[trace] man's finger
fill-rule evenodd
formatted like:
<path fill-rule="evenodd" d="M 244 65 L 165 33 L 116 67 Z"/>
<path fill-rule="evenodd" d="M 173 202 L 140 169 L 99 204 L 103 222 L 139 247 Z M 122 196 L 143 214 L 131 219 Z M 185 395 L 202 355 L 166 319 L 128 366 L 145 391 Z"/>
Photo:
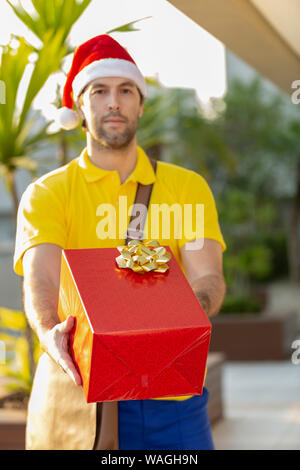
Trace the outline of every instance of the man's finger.
<path fill-rule="evenodd" d="M 74 317 L 70 316 L 66 319 L 66 320 L 58 325 L 57 328 L 61 333 L 66 333 L 70 331 L 73 328 L 74 324 Z"/>
<path fill-rule="evenodd" d="M 66 373 L 69 375 L 76 385 L 81 385 L 81 380 L 80 376 L 76 370 L 71 359 L 61 357 L 58 361 L 58 363 L 64 371 Z"/>

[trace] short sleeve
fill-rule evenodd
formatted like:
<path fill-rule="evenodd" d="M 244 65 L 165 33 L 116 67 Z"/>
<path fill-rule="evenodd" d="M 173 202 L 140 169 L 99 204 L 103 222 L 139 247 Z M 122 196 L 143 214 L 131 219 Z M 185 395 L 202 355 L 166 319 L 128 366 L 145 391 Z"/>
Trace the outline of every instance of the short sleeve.
<path fill-rule="evenodd" d="M 182 236 L 178 241 L 179 249 L 181 249 L 185 243 L 198 239 L 210 238 L 221 243 L 223 253 L 226 249 L 226 245 L 220 228 L 216 206 L 213 194 L 205 179 L 200 175 L 195 172 L 191 171 L 189 176 L 183 185 L 181 203 L 183 206 L 183 214 L 181 232 Z"/>
<path fill-rule="evenodd" d="M 64 247 L 66 243 L 66 237 L 67 233 L 64 207 L 62 202 L 58 196 L 53 190 L 46 187 L 43 183 L 33 182 L 27 188 L 23 194 L 18 209 L 16 235 L 14 257 L 14 269 L 17 274 L 23 276 L 23 270 L 22 259 L 26 250 L 36 245 L 43 243 L 52 243 Z"/>

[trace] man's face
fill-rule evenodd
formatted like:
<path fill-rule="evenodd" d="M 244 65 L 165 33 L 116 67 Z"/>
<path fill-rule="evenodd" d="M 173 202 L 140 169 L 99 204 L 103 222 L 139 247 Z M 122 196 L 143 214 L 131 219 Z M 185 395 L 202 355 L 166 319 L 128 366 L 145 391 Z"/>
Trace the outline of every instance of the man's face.
<path fill-rule="evenodd" d="M 95 141 L 107 148 L 118 149 L 126 147 L 132 140 L 136 133 L 139 118 L 143 115 L 143 107 L 139 92 L 134 82 L 128 79 L 119 77 L 108 77 L 96 79 L 90 83 L 80 98 L 78 110 L 80 115 L 85 119 L 87 130 Z"/>

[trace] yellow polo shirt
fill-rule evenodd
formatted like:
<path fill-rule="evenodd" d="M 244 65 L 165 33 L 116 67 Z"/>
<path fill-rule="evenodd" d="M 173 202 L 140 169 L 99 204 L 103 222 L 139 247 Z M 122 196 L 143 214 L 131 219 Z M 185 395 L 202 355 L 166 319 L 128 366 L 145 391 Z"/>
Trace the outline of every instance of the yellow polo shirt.
<path fill-rule="evenodd" d="M 141 148 L 137 146 L 137 163 L 135 168 L 122 185 L 117 171 L 104 170 L 94 165 L 89 158 L 85 148 L 80 155 L 69 163 L 42 176 L 28 186 L 22 196 L 18 211 L 16 240 L 14 258 L 14 271 L 23 277 L 22 258 L 26 250 L 41 243 L 54 243 L 65 249 L 117 247 L 125 243 L 125 232 L 129 222 L 138 182 L 145 184 L 154 183 L 151 198 L 144 229 L 145 235 L 144 240 L 157 239 L 160 244 L 169 246 L 183 270 L 180 251 L 184 244 L 201 236 L 219 241 L 224 252 L 226 246 L 219 226 L 217 212 L 212 192 L 203 177 L 193 171 L 168 163 L 159 161 L 155 173 L 147 156 Z M 184 396 L 167 399 L 185 399 L 190 397 Z"/>

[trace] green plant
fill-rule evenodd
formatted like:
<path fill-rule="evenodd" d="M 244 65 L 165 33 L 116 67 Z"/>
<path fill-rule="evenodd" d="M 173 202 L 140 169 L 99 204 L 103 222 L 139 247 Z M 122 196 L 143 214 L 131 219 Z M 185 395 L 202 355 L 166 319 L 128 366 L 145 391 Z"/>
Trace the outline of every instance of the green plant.
<path fill-rule="evenodd" d="M 187 167 L 198 172 L 204 176 L 212 188 L 215 197 L 221 228 L 228 248 L 224 255 L 224 271 L 230 298 L 252 298 L 251 291 L 253 285 L 265 283 L 291 273 L 291 261 L 289 269 L 288 260 L 293 258 L 295 264 L 299 265 L 299 253 L 296 249 L 296 241 L 300 236 L 295 230 L 299 209 L 298 197 L 293 197 L 294 191 L 291 181 L 295 179 L 294 163 L 299 155 L 299 124 L 294 116 L 291 120 L 290 109 L 280 94 L 267 95 L 261 80 L 257 79 L 249 83 L 234 81 L 224 98 L 212 102 L 212 112 L 209 118 L 197 101 L 193 90 L 165 89 L 156 83 L 151 89 L 149 105 L 145 110 L 139 135 L 141 144 L 164 160 Z M 294 256 L 288 255 L 289 207 L 293 204 L 293 231 L 292 243 Z M 295 188 L 300 179 L 296 176 Z"/>
<path fill-rule="evenodd" d="M 44 141 L 50 138 L 47 131 L 49 124 L 42 121 L 40 113 L 33 112 L 32 107 L 34 99 L 45 84 L 50 75 L 61 68 L 62 60 L 71 50 L 67 38 L 73 25 L 92 0 L 51 0 L 47 2 L 39 0 L 31 0 L 36 13 L 29 13 L 20 0 L 14 2 L 6 0 L 19 18 L 36 36 L 40 41 L 41 45 L 38 49 L 21 38 L 13 35 L 10 44 L 2 46 L 0 78 L 6 85 L 5 105 L 0 106 L 0 174 L 5 178 L 7 187 L 13 199 L 15 216 L 18 208 L 18 197 L 15 179 L 15 169 L 24 168 L 36 174 L 37 164 L 30 156 L 35 149 Z M 26 89 L 22 80 L 29 67 L 32 71 Z M 21 86 L 24 98 L 21 103 L 17 99 Z"/>
<path fill-rule="evenodd" d="M 220 311 L 221 314 L 234 314 L 253 313 L 257 313 L 261 312 L 262 308 L 261 302 L 257 299 L 247 294 L 248 295 L 228 295 L 224 300 L 222 307 Z"/>
<path fill-rule="evenodd" d="M 237 164 L 233 172 L 228 172 L 223 181 L 222 197 L 218 202 L 220 206 L 222 223 L 231 247 L 234 246 L 233 255 L 238 252 L 237 243 L 238 238 L 233 233 L 234 226 L 236 228 L 235 207 L 239 208 L 241 214 L 246 216 L 239 226 L 240 233 L 239 244 L 243 248 L 245 241 L 249 245 L 256 244 L 259 236 L 264 239 L 264 246 L 269 249 L 269 268 L 260 278 L 268 279 L 273 270 L 276 257 L 274 245 L 267 245 L 266 240 L 284 230 L 286 241 L 286 256 L 289 266 L 289 278 L 296 281 L 300 279 L 299 247 L 300 193 L 300 167 L 299 158 L 300 154 L 299 137 L 300 120 L 289 100 L 279 93 L 268 93 L 265 88 L 261 79 L 257 78 L 248 84 L 238 79 L 232 83 L 223 101 L 224 105 L 219 113 L 215 123 L 216 131 L 221 134 L 226 146 L 232 150 L 233 154 L 238 156 Z M 250 278 L 261 276 L 252 272 Z M 239 199 L 233 199 L 237 194 Z M 282 269 L 287 269 L 285 263 Z M 219 178 L 219 171 L 215 177 Z M 232 203 L 229 207 L 228 202 Z"/>

